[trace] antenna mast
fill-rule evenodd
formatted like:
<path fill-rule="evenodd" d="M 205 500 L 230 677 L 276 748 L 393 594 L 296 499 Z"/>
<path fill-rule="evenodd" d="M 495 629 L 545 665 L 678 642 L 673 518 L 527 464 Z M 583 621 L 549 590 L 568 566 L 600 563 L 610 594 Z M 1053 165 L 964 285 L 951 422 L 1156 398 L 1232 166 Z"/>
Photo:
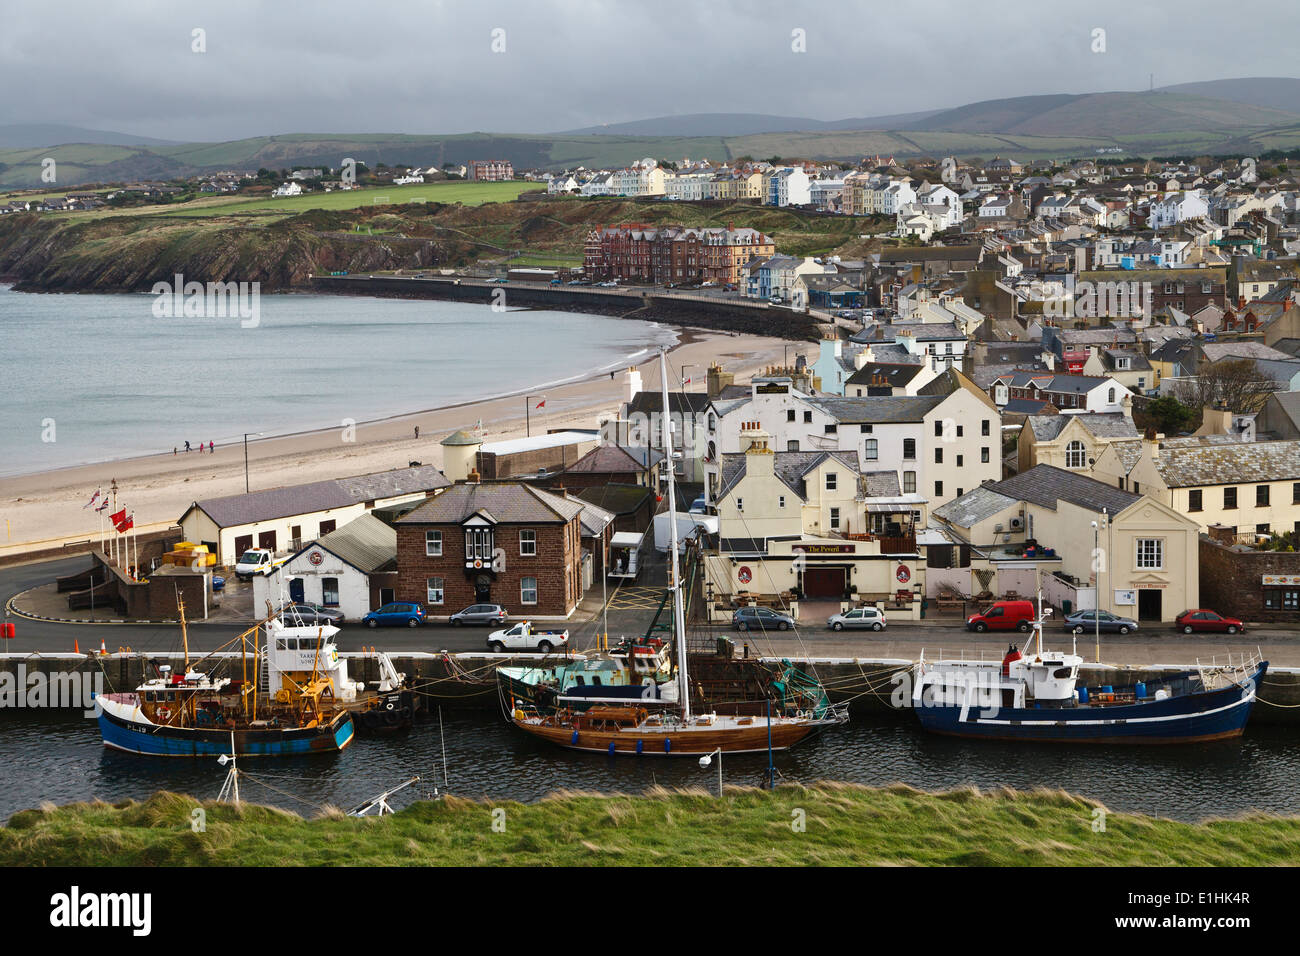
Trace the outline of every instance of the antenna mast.
<path fill-rule="evenodd" d="M 668 387 L 666 349 L 660 347 L 661 379 L 663 403 L 663 436 L 668 485 L 671 568 L 671 588 L 673 593 L 674 615 L 674 628 L 677 646 L 679 690 L 684 722 L 691 718 L 689 681 L 687 671 L 687 656 L 683 618 L 684 614 L 681 589 L 676 519 L 673 447 Z"/>

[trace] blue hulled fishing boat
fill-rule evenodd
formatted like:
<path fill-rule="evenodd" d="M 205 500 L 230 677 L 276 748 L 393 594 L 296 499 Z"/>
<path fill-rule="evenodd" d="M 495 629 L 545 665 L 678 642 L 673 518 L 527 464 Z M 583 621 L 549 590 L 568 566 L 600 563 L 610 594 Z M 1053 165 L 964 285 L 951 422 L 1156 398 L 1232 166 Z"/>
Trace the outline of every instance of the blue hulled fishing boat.
<path fill-rule="evenodd" d="M 337 669 L 337 659 L 321 627 L 312 638 L 291 633 L 307 629 L 282 627 L 278 621 L 263 622 L 231 641 L 239 645 L 241 661 L 246 661 L 245 645 L 251 643 L 255 660 L 262 660 L 267 653 L 256 637 L 270 623 L 278 651 L 291 653 L 305 660 L 301 670 L 277 670 L 268 659 L 268 670 L 277 673 L 281 687 L 259 689 L 257 679 L 220 677 L 190 667 L 183 605 L 180 609 L 186 663 L 181 674 L 172 673 L 169 666 L 159 666 L 157 676 L 143 682 L 133 693 L 105 693 L 96 698 L 99 726 L 104 746 L 133 753 L 161 756 L 205 757 L 233 753 L 239 756 L 286 756 L 340 751 L 354 739 L 354 720 L 330 671 Z M 347 691 L 356 690 L 349 682 Z"/>
<path fill-rule="evenodd" d="M 1209 741 L 1237 737 L 1243 732 L 1268 664 L 1257 656 L 1226 666 L 1202 667 L 1127 686 L 1078 686 L 1081 656 L 1042 650 L 1043 617 L 1040 593 L 1038 620 L 1024 650 L 1012 646 L 1002 661 L 944 660 L 929 662 L 922 658 L 915 668 L 912 704 L 924 729 L 942 734 L 983 739 L 1113 744 L 1164 744 Z"/>

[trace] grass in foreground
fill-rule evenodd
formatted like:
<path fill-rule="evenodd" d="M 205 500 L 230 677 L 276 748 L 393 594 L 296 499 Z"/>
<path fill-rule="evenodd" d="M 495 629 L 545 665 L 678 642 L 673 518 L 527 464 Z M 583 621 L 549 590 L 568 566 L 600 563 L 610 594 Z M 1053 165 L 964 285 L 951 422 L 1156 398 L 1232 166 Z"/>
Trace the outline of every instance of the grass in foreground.
<path fill-rule="evenodd" d="M 532 804 L 479 802 L 458 798 L 418 803 L 391 817 L 354 819 L 332 810 L 311 821 L 272 807 L 205 804 L 206 832 L 190 829 L 195 799 L 163 791 L 143 802 L 79 804 L 19 812 L 0 831 L 0 866 L 93 865 L 509 865 L 514 866 L 645 865 L 1121 865 L 1174 866 L 1295 864 L 1300 858 L 1300 818 L 1262 815 L 1192 824 L 1125 814 L 1104 813 L 1105 831 L 1094 831 L 1099 804 L 1058 791 L 980 793 L 972 788 L 932 794 L 899 785 L 881 789 L 825 781 L 812 786 L 782 786 L 772 793 L 750 788 L 729 788 L 721 801 L 702 790 L 656 790 L 642 796 L 561 793 Z"/>

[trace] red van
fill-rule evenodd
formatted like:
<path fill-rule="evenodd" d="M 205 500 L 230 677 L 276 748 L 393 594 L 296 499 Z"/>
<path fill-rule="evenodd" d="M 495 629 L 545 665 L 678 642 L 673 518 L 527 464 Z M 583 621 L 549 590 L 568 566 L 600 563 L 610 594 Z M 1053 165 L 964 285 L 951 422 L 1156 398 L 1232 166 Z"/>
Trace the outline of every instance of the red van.
<path fill-rule="evenodd" d="M 1033 602 L 1026 600 L 1021 601 L 998 601 L 982 612 L 971 616 L 967 622 L 967 629 L 980 632 L 992 630 L 1018 630 L 1022 632 L 1029 631 L 1035 618 L 1035 611 Z"/>

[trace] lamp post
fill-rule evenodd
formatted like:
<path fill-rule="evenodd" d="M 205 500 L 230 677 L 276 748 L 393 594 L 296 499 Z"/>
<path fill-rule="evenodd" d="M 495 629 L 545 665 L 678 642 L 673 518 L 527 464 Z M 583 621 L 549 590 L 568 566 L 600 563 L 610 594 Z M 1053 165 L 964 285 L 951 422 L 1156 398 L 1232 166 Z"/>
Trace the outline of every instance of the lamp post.
<path fill-rule="evenodd" d="M 525 402 L 526 424 L 526 437 L 530 437 L 531 433 L 530 428 L 530 422 L 531 398 L 538 397 L 545 401 L 545 395 L 525 395 Z"/>
<path fill-rule="evenodd" d="M 249 467 L 248 444 L 248 439 L 250 434 L 260 438 L 264 434 L 260 432 L 254 433 L 244 433 L 243 438 L 245 465 L 246 493 L 250 492 L 249 477 Z"/>
<path fill-rule="evenodd" d="M 687 383 L 686 369 L 696 366 L 692 363 L 691 363 L 681 365 L 680 386 L 681 390 L 685 392 L 685 386 Z"/>
<path fill-rule="evenodd" d="M 699 760 L 700 767 L 706 769 L 710 766 L 712 762 L 711 758 L 716 754 L 718 758 L 718 795 L 720 799 L 723 794 L 722 755 L 721 747 L 718 747 L 709 754 L 702 756 Z"/>

